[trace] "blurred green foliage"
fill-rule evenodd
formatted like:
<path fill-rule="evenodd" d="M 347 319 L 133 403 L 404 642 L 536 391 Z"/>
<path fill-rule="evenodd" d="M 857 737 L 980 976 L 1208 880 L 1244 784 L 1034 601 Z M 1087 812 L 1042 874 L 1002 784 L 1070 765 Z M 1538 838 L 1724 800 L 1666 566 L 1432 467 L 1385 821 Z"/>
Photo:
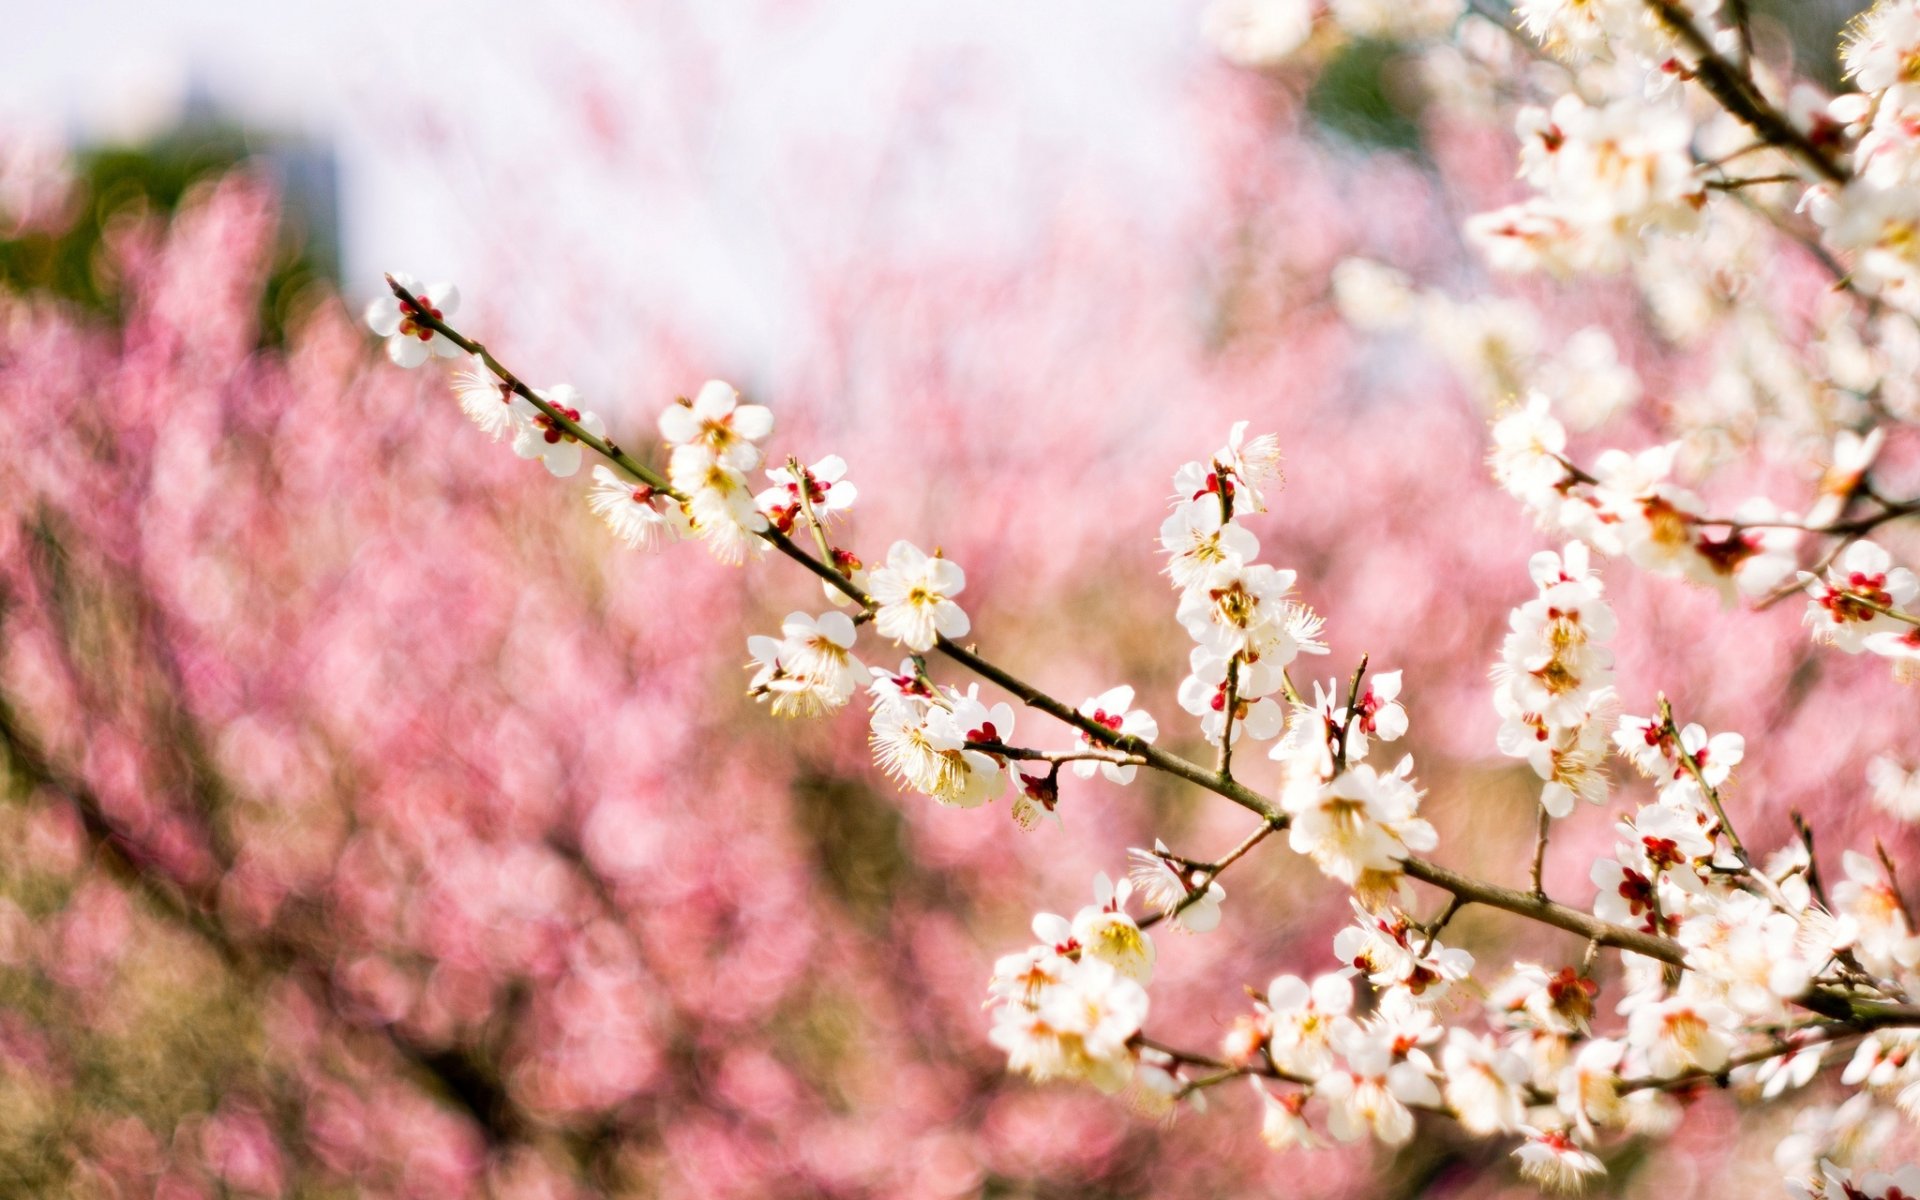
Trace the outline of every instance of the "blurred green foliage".
<path fill-rule="evenodd" d="M 255 147 L 237 126 L 194 123 L 140 146 L 102 146 L 78 149 L 71 158 L 77 192 L 74 219 L 59 231 L 28 231 L 13 239 L 0 238 L 0 287 L 19 292 L 31 291 L 56 296 L 110 319 L 121 311 L 116 281 L 101 255 L 103 235 L 113 221 L 127 214 L 170 217 L 195 188 L 259 157 Z M 286 208 L 261 305 L 260 338 L 262 345 L 282 345 L 287 324 L 302 307 L 302 298 L 317 285 L 338 283 L 338 264 L 328 196 L 320 222 L 302 214 L 314 211 L 294 198 Z"/>
<path fill-rule="evenodd" d="M 1391 82 L 1400 51 L 1398 43 L 1379 40 L 1359 40 L 1342 47 L 1316 79 L 1306 98 L 1307 111 L 1324 129 L 1366 147 L 1420 153 L 1422 139 L 1417 113 Z"/>

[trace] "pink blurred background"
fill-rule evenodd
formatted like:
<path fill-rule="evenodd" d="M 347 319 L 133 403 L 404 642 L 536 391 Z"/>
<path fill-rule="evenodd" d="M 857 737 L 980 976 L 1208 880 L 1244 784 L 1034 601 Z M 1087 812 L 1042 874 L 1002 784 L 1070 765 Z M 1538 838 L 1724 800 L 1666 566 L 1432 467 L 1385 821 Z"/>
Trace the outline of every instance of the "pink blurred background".
<path fill-rule="evenodd" d="M 578 494 L 468 428 L 436 374 L 391 369 L 354 316 L 388 268 L 461 283 L 460 324 L 537 383 L 574 381 L 624 445 L 643 446 L 657 407 L 718 374 L 776 409 L 775 455 L 845 455 L 862 494 L 853 545 L 870 559 L 904 536 L 963 562 L 976 634 L 987 654 L 1071 701 L 1126 680 L 1184 752 L 1199 738 L 1172 698 L 1186 656 L 1154 540 L 1170 473 L 1246 418 L 1283 438 L 1290 482 L 1256 532 L 1330 622 L 1331 672 L 1401 667 L 1442 862 L 1517 883 L 1532 839 L 1532 777 L 1495 756 L 1487 669 L 1541 537 L 1484 475 L 1485 412 L 1411 339 L 1350 331 L 1331 306 L 1331 267 L 1361 253 L 1464 295 L 1493 289 L 1458 244 L 1457 214 L 1511 195 L 1505 131 L 1427 121 L 1415 152 L 1333 135 L 1307 112 L 1307 80 L 1240 73 L 1211 56 L 1189 5 L 1062 3 L 974 16 L 935 6 L 780 3 L 328 8 L 293 21 L 216 4 L 79 6 L 22 13 L 0 101 L 12 147 L 139 142 L 215 113 L 244 125 L 265 158 L 198 178 L 175 211 L 113 207 L 50 170 L 12 217 L 19 244 L 93 220 L 99 311 L 28 285 L 0 293 L 0 684 L 9 752 L 0 871 L 0 1174 L 24 1195 L 1106 1197 L 1489 1195 L 1517 1187 L 1503 1152 L 1436 1126 L 1404 1152 L 1270 1153 L 1238 1088 L 1165 1128 L 1095 1094 L 1005 1077 L 979 1009 L 988 968 L 1040 910 L 1070 911 L 1153 836 L 1202 858 L 1239 840 L 1244 813 L 1167 782 L 1071 784 L 1057 824 L 1023 836 L 999 806 L 959 813 L 898 793 L 867 764 L 864 722 L 778 723 L 743 697 L 744 639 L 819 593 L 776 563 L 730 571 L 688 546 L 639 557 L 605 538 Z M 1683 717 L 1748 735 L 1737 814 L 1749 841 L 1771 849 L 1803 809 L 1829 846 L 1911 841 L 1863 802 L 1866 757 L 1920 751 L 1911 697 L 1876 667 L 1812 650 L 1793 611 L 1723 614 L 1712 596 L 1615 567 L 1623 700 L 1639 712 L 1664 688 Z M 1327 970 L 1346 902 L 1281 848 L 1237 868 L 1220 933 L 1163 937 L 1149 1032 L 1206 1050 L 1270 976 Z M 1747 1116 L 1704 1094 L 1673 1144 L 1631 1147 L 1610 1165 L 1619 1195 L 1736 1194 L 1777 1186 L 1767 1160 L 1792 1111 Z M 1534 289 L 1550 338 L 1599 322 L 1643 371 L 1651 398 L 1592 444 L 1649 445 L 1690 363 L 1651 340 L 1626 288 Z M 1492 978 L 1515 956 L 1572 962 L 1580 944 L 1468 912 L 1457 929 Z M 305 286 L 260 319 L 287 208 L 345 282 Z M 1549 886 L 1578 905 L 1611 812 L 1582 811 L 1553 845 Z M 1803 324 L 1808 265 L 1783 252 L 1758 290 Z M 1791 503 L 1809 481 L 1777 470 L 1761 482 Z M 1026 714 L 1021 741 L 1065 741 Z"/>

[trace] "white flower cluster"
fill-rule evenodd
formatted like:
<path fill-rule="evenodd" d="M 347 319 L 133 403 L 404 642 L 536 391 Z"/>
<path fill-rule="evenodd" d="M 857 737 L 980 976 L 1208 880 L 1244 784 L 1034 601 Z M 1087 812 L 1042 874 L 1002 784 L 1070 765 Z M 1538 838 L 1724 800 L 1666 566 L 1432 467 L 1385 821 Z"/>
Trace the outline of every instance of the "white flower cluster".
<path fill-rule="evenodd" d="M 1145 1110 L 1166 1115 L 1204 1087 L 1243 1074 L 1261 1095 L 1261 1136 L 1276 1147 L 1372 1139 L 1399 1146 L 1424 1110 L 1454 1118 L 1470 1134 L 1511 1139 L 1520 1172 L 1545 1186 L 1573 1190 L 1604 1169 L 1596 1152 L 1613 1135 L 1667 1132 L 1680 1118 L 1672 1091 L 1729 1081 L 1771 1098 L 1807 1086 L 1841 1038 L 1861 1037 L 1839 1080 L 1857 1091 L 1840 1105 L 1806 1108 L 1778 1145 L 1775 1162 L 1805 1197 L 1909 1196 L 1920 1176 L 1855 1174 L 1855 1162 L 1886 1139 L 1887 1104 L 1920 1118 L 1920 1021 L 1909 1025 L 1908 997 L 1920 993 L 1920 945 L 1885 855 L 1844 854 L 1845 879 L 1823 886 L 1804 837 L 1756 865 L 1730 825 L 1722 799 L 1747 747 L 1741 737 L 1658 716 L 1613 716 L 1612 651 L 1617 631 L 1588 548 L 1715 587 L 1727 598 L 1793 577 L 1796 523 L 1750 508 L 1717 522 L 1672 478 L 1677 445 L 1606 452 L 1589 475 L 1566 458 L 1566 432 L 1542 396 L 1493 426 L 1492 469 L 1502 485 L 1574 540 L 1529 562 L 1537 594 L 1513 611 L 1494 675 L 1500 750 L 1528 761 L 1549 817 L 1605 799 L 1611 749 L 1654 782 L 1655 799 L 1616 824 L 1611 854 L 1590 869 L 1597 932 L 1583 915 L 1552 909 L 1553 922 L 1594 936 L 1585 966 L 1518 965 L 1498 987 L 1473 980 L 1474 957 L 1438 938 L 1463 902 L 1534 913 L 1546 899 L 1449 877 L 1437 864 L 1409 861 L 1436 845 L 1410 755 L 1387 770 L 1370 760 L 1409 731 L 1399 671 L 1314 682 L 1309 700 L 1288 669 L 1302 653 L 1323 654 L 1320 618 L 1291 597 L 1295 574 L 1256 562 L 1260 543 L 1239 519 L 1265 509 L 1279 477 L 1278 443 L 1240 423 L 1209 461 L 1185 464 L 1160 537 L 1192 647 L 1180 701 L 1222 753 L 1213 773 L 1155 746 L 1160 724 L 1120 685 L 1071 709 L 1020 685 L 1008 685 L 1073 728 L 1076 739 L 1057 751 L 1014 744 L 1015 710 L 984 696 L 934 682 L 923 656 L 936 648 L 968 663 L 970 620 L 955 600 L 967 583 L 958 564 L 904 540 L 870 571 L 828 541 L 857 495 L 838 456 L 765 471 L 772 486 L 752 495 L 748 473 L 763 468 L 773 415 L 712 381 L 658 420 L 669 453 L 665 480 L 605 442 L 601 425 L 563 384 L 530 401 L 477 358 L 455 384 L 463 409 L 522 455 L 570 476 L 591 447 L 623 469 L 595 469 L 588 505 L 625 545 L 698 537 L 735 563 L 773 544 L 827 580 L 858 612 L 790 613 L 776 635 L 749 638 L 750 694 L 781 716 L 822 716 L 866 690 L 871 702 L 871 747 L 887 774 L 946 807 L 978 808 L 1014 786 L 1013 817 L 1025 829 L 1054 813 L 1062 769 L 1083 780 L 1131 783 L 1144 763 L 1201 781 L 1263 814 L 1243 845 L 1216 863 L 1131 849 L 1129 878 L 1095 880 L 1093 904 L 1033 919 L 1036 945 L 998 960 L 989 984 L 993 1039 L 1013 1069 L 1037 1078 L 1131 1087 Z M 1284 974 L 1229 1028 L 1224 1062 L 1159 1046 L 1144 1035 L 1156 950 L 1147 927 L 1162 921 L 1191 934 L 1220 924 L 1225 894 L 1218 877 L 1263 839 L 1282 830 L 1293 848 L 1349 892 L 1354 920 L 1333 938 L 1338 969 L 1310 980 Z M 1846 651 L 1920 662 L 1920 581 L 1879 546 L 1856 536 L 1800 578 L 1818 638 Z M 426 323 L 451 309 L 445 287 L 420 291 L 422 308 L 377 305 L 368 317 L 397 361 L 416 363 L 461 343 Z M 1842 439 L 1819 486 L 1818 520 L 1835 521 L 1855 502 L 1882 440 L 1876 432 Z M 1342 300 L 1402 321 L 1422 301 L 1401 279 L 1350 267 Z M 1227 768 L 1242 737 L 1276 741 L 1278 805 L 1251 795 Z M 1906 820 L 1920 812 L 1916 772 L 1877 758 L 1867 772 L 1875 803 Z M 1557 29 L 1572 54 L 1599 54 L 1619 13 L 1593 4 L 1594 42 L 1572 48 L 1579 20 L 1549 3 L 1527 5 L 1530 24 Z M 1622 950 L 1613 1030 L 1599 1032 L 1595 966 L 1602 945 Z M 909 652 L 896 671 L 868 667 L 855 654 L 860 624 Z M 1413 917 L 1412 875 L 1452 892 L 1446 912 L 1424 925 Z M 1658 176 L 1629 163 L 1581 170 L 1620 170 L 1657 192 Z M 1484 1023 L 1457 1019 L 1467 997 L 1485 994 Z M 821 557 L 787 540 L 804 526 Z M 1137 893 L 1153 911 L 1137 920 L 1127 909 Z"/>
<path fill-rule="evenodd" d="M 1522 144 L 1521 175 L 1539 194 L 1520 203 L 1473 217 L 1466 230 L 1496 268 L 1513 271 L 1544 269 L 1561 275 L 1582 271 L 1611 271 L 1625 264 L 1648 231 L 1685 232 L 1695 224 L 1704 201 L 1704 180 L 1691 155 L 1694 126 L 1678 103 L 1623 96 L 1595 106 L 1572 94 L 1561 97 L 1550 110 L 1528 106 L 1517 117 Z"/>
<path fill-rule="evenodd" d="M 1604 644 L 1614 635 L 1615 621 L 1584 543 L 1570 542 L 1561 555 L 1547 550 L 1534 556 L 1528 567 L 1540 594 L 1512 611 L 1500 661 L 1495 665 L 1495 706 L 1502 720 L 1497 741 L 1502 754 L 1526 760 L 1545 784 L 1539 801 L 1550 816 L 1561 819 L 1570 813 L 1577 798 L 1599 805 L 1607 798 L 1606 727 L 1614 702 L 1611 652 Z"/>
<path fill-rule="evenodd" d="M 1323 621 L 1308 608 L 1290 598 L 1296 573 L 1256 562 L 1258 539 L 1236 519 L 1241 511 L 1265 512 L 1265 491 L 1280 481 L 1278 440 L 1271 434 L 1246 439 L 1246 421 L 1233 425 L 1228 442 L 1208 463 L 1185 463 L 1174 475 L 1173 511 L 1162 524 L 1159 540 L 1169 556 L 1168 573 L 1180 595 L 1176 616 L 1195 643 L 1189 658 L 1190 673 L 1179 688 L 1179 702 L 1184 710 L 1201 718 L 1201 728 L 1210 740 L 1232 744 L 1244 736 L 1270 740 L 1285 728 L 1286 712 L 1274 697 L 1284 687 L 1287 667 L 1302 653 L 1325 653 L 1319 634 Z"/>
<path fill-rule="evenodd" d="M 1851 654 L 1871 652 L 1891 659 L 1909 678 L 1920 666 L 1920 615 L 1912 610 L 1920 594 L 1920 580 L 1910 569 L 1894 565 L 1887 551 L 1871 541 L 1861 540 L 1848 546 L 1826 572 L 1824 579 L 1802 573 L 1810 597 L 1805 619 L 1816 639 Z"/>
<path fill-rule="evenodd" d="M 660 434 L 671 448 L 666 476 L 674 489 L 685 496 L 685 510 L 695 532 L 706 540 L 712 553 L 723 562 L 736 563 L 763 552 L 767 543 L 759 536 L 769 528 L 769 517 L 758 507 L 746 473 L 759 467 L 764 457 L 759 443 L 773 432 L 773 414 L 764 406 L 741 403 L 738 393 L 726 382 L 709 380 L 692 400 L 683 399 L 663 411 L 658 422 Z"/>
<path fill-rule="evenodd" d="M 755 673 L 749 685 L 749 695 L 768 701 L 775 715 L 819 716 L 843 707 L 858 689 L 869 682 L 869 672 L 852 653 L 857 631 L 851 619 L 841 612 L 827 612 L 816 618 L 800 611 L 787 616 L 779 638 L 753 636 L 747 641 Z"/>
<path fill-rule="evenodd" d="M 1296 851 L 1311 858 L 1323 873 L 1352 889 L 1370 908 L 1388 905 L 1402 897 L 1402 861 L 1411 853 L 1434 849 L 1438 839 L 1432 825 L 1419 815 L 1420 791 L 1411 780 L 1412 756 L 1403 756 L 1392 770 L 1383 772 L 1363 760 L 1374 740 L 1393 740 L 1406 728 L 1404 714 L 1391 698 L 1398 690 L 1399 672 L 1380 677 L 1386 696 L 1371 688 L 1351 709 L 1336 704 L 1334 691 L 1315 682 L 1316 703 L 1301 707 L 1289 736 L 1271 753 L 1285 769 L 1279 805 L 1289 818 L 1289 844 Z M 1385 713 L 1385 722 L 1369 718 Z"/>
<path fill-rule="evenodd" d="M 1107 1092 L 1119 1091 L 1134 1075 L 1137 1049 L 1134 1042 L 1147 1017 L 1154 952 L 1152 941 L 1125 910 L 1131 886 L 1123 880 L 1116 888 L 1104 873 L 1095 879 L 1095 903 L 1082 908 L 1071 920 L 1046 912 L 1035 917 L 1032 930 L 1039 944 L 997 960 L 989 986 L 989 1005 L 994 1012 L 990 1040 L 1009 1055 L 1009 1069 L 1040 1079 L 1084 1080 Z"/>
<path fill-rule="evenodd" d="M 963 692 L 953 687 L 938 689 L 928 682 L 913 659 L 908 659 L 897 676 L 875 668 L 869 690 L 873 700 L 871 739 L 877 762 L 889 775 L 947 807 L 976 808 L 1002 793 L 1013 770 L 1006 759 L 968 744 L 1006 745 L 1013 736 L 1015 716 L 1011 707 L 1003 702 L 989 706 L 979 698 L 977 684 Z"/>
<path fill-rule="evenodd" d="M 1661 32 L 1658 22 L 1643 0 L 1518 0 L 1513 8 L 1523 28 L 1546 48 L 1563 59 L 1578 64 L 1609 58 L 1652 60 L 1668 53 L 1671 38 Z"/>
<path fill-rule="evenodd" d="M 1673 442 L 1633 454 L 1611 449 L 1600 455 L 1590 476 L 1576 471 L 1566 457 L 1567 434 L 1544 395 L 1537 393 L 1494 424 L 1490 466 L 1499 484 L 1531 509 L 1544 527 L 1570 533 L 1606 555 L 1623 555 L 1651 573 L 1677 577 L 1714 589 L 1728 604 L 1741 595 L 1761 595 L 1793 576 L 1800 531 L 1763 500 L 1751 500 L 1729 519 L 1709 519 L 1699 498 L 1672 480 L 1679 445 Z"/>
<path fill-rule="evenodd" d="M 1852 283 L 1911 312 L 1920 312 L 1920 168 L 1920 44 L 1920 5 L 1911 0 L 1882 0 L 1853 25 L 1842 58 L 1847 73 L 1861 91 L 1833 99 L 1822 116 L 1840 144 L 1849 149 L 1850 177 L 1843 183 L 1823 181 L 1808 193 L 1805 207 L 1823 228 L 1827 242 L 1850 259 Z"/>

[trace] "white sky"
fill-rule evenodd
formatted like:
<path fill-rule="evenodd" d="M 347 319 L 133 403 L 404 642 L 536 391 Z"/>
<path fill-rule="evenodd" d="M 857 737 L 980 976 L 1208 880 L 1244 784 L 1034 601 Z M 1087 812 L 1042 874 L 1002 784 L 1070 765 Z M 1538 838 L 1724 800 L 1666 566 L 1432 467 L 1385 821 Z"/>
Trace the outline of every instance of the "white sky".
<path fill-rule="evenodd" d="M 512 280 L 532 315 L 541 308 L 527 281 L 569 273 L 541 269 L 556 256 L 581 269 L 607 263 L 610 285 L 676 305 L 742 355 L 779 356 L 799 264 L 874 253 L 899 262 L 960 245 L 973 255 L 1011 252 L 1068 188 L 1090 189 L 1150 220 L 1189 200 L 1178 105 L 1202 56 L 1193 5 L 1162 0 L 1027 0 L 969 4 L 943 0 L 643 0 L 633 4 L 344 0 L 285 6 L 198 0 L 67 0 L 14 6 L 0 68 L 0 117 L 92 139 L 137 136 L 169 125 L 191 80 L 254 125 L 307 132 L 333 142 L 341 158 L 345 269 L 370 294 L 383 268 L 460 281 L 470 296 Z M 584 119 L 589 94 L 603 121 Z"/>

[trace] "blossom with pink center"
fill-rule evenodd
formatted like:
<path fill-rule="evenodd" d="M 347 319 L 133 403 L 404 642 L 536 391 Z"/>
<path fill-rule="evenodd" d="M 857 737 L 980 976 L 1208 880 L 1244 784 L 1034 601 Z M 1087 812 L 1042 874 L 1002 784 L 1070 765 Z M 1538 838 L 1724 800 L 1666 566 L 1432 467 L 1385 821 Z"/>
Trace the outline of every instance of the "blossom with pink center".
<path fill-rule="evenodd" d="M 1315 1092 L 1328 1104 L 1328 1130 L 1337 1139 L 1346 1143 L 1370 1135 L 1389 1146 L 1400 1146 L 1412 1138 L 1414 1123 L 1409 1105 L 1436 1107 L 1442 1103 L 1441 1093 L 1430 1077 L 1411 1062 L 1395 1061 L 1390 1043 L 1355 1026 L 1343 1031 L 1338 1048 L 1345 1061 L 1345 1068 L 1335 1068 L 1318 1081 Z"/>
<path fill-rule="evenodd" d="M 426 316 L 440 321 L 458 311 L 459 292 L 452 283 L 441 282 L 423 286 L 411 275 L 395 272 L 391 278 L 415 298 L 411 304 L 388 291 L 370 302 L 364 313 L 366 322 L 375 334 L 386 339 L 386 349 L 389 359 L 397 365 L 408 368 L 419 366 L 431 357 L 457 357 L 463 350 L 423 321 Z"/>
<path fill-rule="evenodd" d="M 598 464 L 592 470 L 593 484 L 588 494 L 588 507 L 622 543 L 633 549 L 652 550 L 662 542 L 675 540 L 692 532 L 691 524 L 680 504 L 664 493 L 641 481 L 626 479 L 606 464 Z"/>
<path fill-rule="evenodd" d="M 1564 1131 L 1554 1130 L 1547 1131 L 1527 1130 L 1528 1138 L 1513 1152 L 1523 1176 L 1541 1187 L 1560 1192 L 1579 1192 L 1594 1177 L 1604 1175 L 1605 1169 L 1598 1157 L 1576 1145 Z"/>
<path fill-rule="evenodd" d="M 1168 915 L 1176 927 L 1190 933 L 1205 933 L 1219 926 L 1225 893 L 1223 886 L 1211 880 L 1206 870 L 1186 866 L 1175 858 L 1162 841 L 1156 840 L 1153 850 L 1130 848 L 1128 854 L 1130 863 L 1129 878 L 1134 887 L 1152 905 Z"/>
<path fill-rule="evenodd" d="M 811 511 L 815 520 L 823 525 L 850 510 L 858 494 L 854 484 L 844 479 L 847 465 L 839 455 L 830 455 L 809 466 L 793 467 L 785 465 L 767 470 L 767 476 L 776 485 L 755 496 L 756 505 L 782 533 L 791 533 L 805 511 Z"/>
<path fill-rule="evenodd" d="M 1887 609 L 1905 610 L 1920 594 L 1920 581 L 1910 569 L 1894 565 L 1890 555 L 1877 544 L 1863 540 L 1851 544 L 1821 580 L 1803 574 L 1811 599 L 1805 616 L 1816 640 L 1831 644 L 1852 655 L 1865 651 L 1867 636 L 1883 632 L 1904 633 L 1910 626 L 1883 611 Z"/>
<path fill-rule="evenodd" d="M 515 435 L 512 445 L 515 454 L 524 459 L 538 459 L 556 477 L 570 477 L 578 471 L 583 457 L 583 448 L 577 437 L 563 423 L 523 398 L 516 395 L 513 402 Z M 605 425 L 596 414 L 579 408 L 579 394 L 571 385 L 562 384 L 534 393 L 563 418 L 595 437 L 605 437 Z"/>
<path fill-rule="evenodd" d="M 957 564 L 939 555 L 930 556 L 908 541 L 896 541 L 889 550 L 886 565 L 870 572 L 869 592 L 878 607 L 873 621 L 876 631 L 919 653 L 931 649 L 940 637 L 955 638 L 963 636 L 971 629 L 968 616 L 952 598 L 965 589 L 965 573 Z"/>
<path fill-rule="evenodd" d="M 1348 1021 L 1354 1000 L 1353 984 L 1345 974 L 1321 975 L 1310 984 L 1295 975 L 1284 975 L 1271 980 L 1265 994 L 1269 1050 L 1276 1066 L 1285 1071 L 1309 1078 L 1318 1078 L 1332 1068 L 1334 1059 L 1334 1037 L 1343 1022 Z"/>
<path fill-rule="evenodd" d="M 1118 735 L 1134 737 L 1151 744 L 1159 733 L 1157 722 L 1146 710 L 1132 708 L 1134 689 L 1122 684 L 1085 701 L 1078 710 L 1083 716 Z M 1091 778 L 1097 771 L 1112 783 L 1125 784 L 1132 782 L 1137 769 L 1134 765 L 1078 760 L 1069 764 L 1073 773 L 1080 778 Z M 1090 735 L 1082 732 L 1081 741 L 1090 746 L 1102 746 Z"/>
<path fill-rule="evenodd" d="M 658 424 L 661 435 L 671 446 L 703 445 L 716 460 L 737 471 L 749 471 L 761 464 L 762 452 L 757 443 L 771 434 L 775 423 L 772 412 L 764 406 L 741 403 L 738 391 L 722 380 L 708 380 L 692 400 L 683 399 L 662 411 Z"/>

